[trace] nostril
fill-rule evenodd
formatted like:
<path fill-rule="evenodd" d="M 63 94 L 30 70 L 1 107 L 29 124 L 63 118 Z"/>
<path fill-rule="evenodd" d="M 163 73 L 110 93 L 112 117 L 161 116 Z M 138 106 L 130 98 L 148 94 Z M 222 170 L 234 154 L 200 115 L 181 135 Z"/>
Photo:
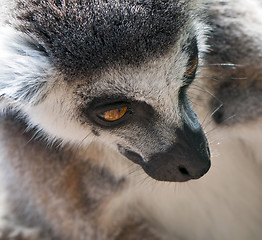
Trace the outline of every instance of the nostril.
<path fill-rule="evenodd" d="M 184 175 L 189 175 L 189 174 L 188 170 L 184 167 L 183 166 L 179 166 L 178 168 L 181 174 L 182 173 Z"/>

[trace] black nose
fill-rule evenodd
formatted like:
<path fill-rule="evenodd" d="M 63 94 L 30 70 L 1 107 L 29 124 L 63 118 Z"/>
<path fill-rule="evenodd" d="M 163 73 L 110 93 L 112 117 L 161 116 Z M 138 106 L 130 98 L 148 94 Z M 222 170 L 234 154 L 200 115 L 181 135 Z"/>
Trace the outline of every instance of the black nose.
<path fill-rule="evenodd" d="M 197 179 L 203 176 L 209 169 L 211 164 L 210 161 L 210 154 L 207 142 L 204 134 L 201 128 L 193 129 L 189 127 L 185 124 L 183 130 L 179 129 L 177 130 L 177 134 L 176 142 L 165 151 L 157 153 L 151 156 L 149 161 L 143 165 L 143 168 L 148 175 L 157 180 L 162 181 L 182 182 L 187 181 L 191 179 Z"/>

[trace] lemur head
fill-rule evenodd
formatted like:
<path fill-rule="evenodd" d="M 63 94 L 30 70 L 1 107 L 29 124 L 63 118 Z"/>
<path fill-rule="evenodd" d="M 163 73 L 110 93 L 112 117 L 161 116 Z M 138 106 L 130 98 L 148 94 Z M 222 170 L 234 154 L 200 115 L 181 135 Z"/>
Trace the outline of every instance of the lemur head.
<path fill-rule="evenodd" d="M 26 1 L 20 0 L 15 3 L 12 20 L 1 28 L 0 87 L 0 95 L 9 100 L 10 104 L 28 117 L 29 124 L 43 131 L 52 139 L 59 139 L 65 142 L 79 143 L 87 145 L 93 141 L 100 141 L 119 152 L 132 161 L 140 165 L 152 178 L 162 181 L 185 181 L 199 178 L 207 172 L 210 166 L 210 156 L 206 139 L 198 120 L 187 99 L 187 88 L 194 79 L 200 57 L 203 29 L 198 13 L 198 2 L 187 0 L 158 1 L 150 0 L 145 1 L 137 0 L 133 1 L 111 0 L 82 1 L 78 0 L 66 1 L 30 0 Z"/>

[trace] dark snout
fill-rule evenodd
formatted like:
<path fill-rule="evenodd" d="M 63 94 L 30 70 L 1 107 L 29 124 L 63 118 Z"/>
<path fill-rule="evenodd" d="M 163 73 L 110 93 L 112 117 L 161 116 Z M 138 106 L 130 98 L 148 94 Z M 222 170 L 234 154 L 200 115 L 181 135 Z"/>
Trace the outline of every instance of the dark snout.
<path fill-rule="evenodd" d="M 210 154 L 207 140 L 200 124 L 199 123 L 196 113 L 193 111 L 185 94 L 182 92 L 179 99 L 180 103 L 180 108 L 182 120 L 182 125 L 180 128 L 174 127 L 173 130 L 170 126 L 170 131 L 168 134 L 175 140 L 168 146 L 164 146 L 159 143 L 158 149 L 164 147 L 166 150 L 160 152 L 156 152 L 152 149 L 153 154 L 145 159 L 137 153 L 126 149 L 119 145 L 119 151 L 126 157 L 135 163 L 139 164 L 149 176 L 159 181 L 182 182 L 192 179 L 197 179 L 203 176 L 209 169 L 211 164 L 210 159 Z M 150 147 L 150 142 L 148 142 L 148 147 Z M 153 137 L 157 139 L 158 135 Z"/>
<path fill-rule="evenodd" d="M 155 154 L 150 157 L 149 161 L 142 166 L 146 173 L 156 180 L 163 181 L 171 181 L 180 182 L 187 181 L 191 179 L 197 179 L 201 177 L 209 170 L 210 166 L 210 154 L 207 142 L 204 134 L 201 128 L 196 129 L 192 129 L 185 125 L 183 130 L 179 129 L 178 128 L 176 142 L 171 146 L 164 152 L 160 152 Z"/>

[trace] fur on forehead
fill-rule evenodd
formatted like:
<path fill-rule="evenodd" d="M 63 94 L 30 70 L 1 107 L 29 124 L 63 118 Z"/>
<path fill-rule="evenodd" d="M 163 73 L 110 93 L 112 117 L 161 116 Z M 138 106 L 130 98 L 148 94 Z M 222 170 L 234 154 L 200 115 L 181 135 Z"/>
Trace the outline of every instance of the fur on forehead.
<path fill-rule="evenodd" d="M 103 69 L 119 63 L 136 66 L 149 59 L 156 58 L 168 52 L 175 42 L 181 30 L 188 22 L 193 20 L 195 16 L 188 11 L 197 1 L 192 1 L 188 0 L 182 1 L 172 0 L 164 1 L 142 0 L 130 1 L 122 1 L 118 0 L 106 1 L 99 0 L 93 1 L 82 1 L 76 0 L 70 1 L 28 0 L 30 1 L 19 0 L 16 12 L 19 27 L 24 31 L 37 37 L 44 45 L 51 56 L 53 61 L 58 69 L 63 72 L 69 73 L 93 71 L 95 69 Z"/>
<path fill-rule="evenodd" d="M 186 53 L 181 50 L 181 44 L 177 43 L 177 46 L 168 54 L 156 60 L 149 61 L 149 62 L 138 67 L 134 67 L 119 65 L 113 68 L 107 69 L 97 75 L 92 75 L 88 77 L 84 76 L 71 81 L 73 85 L 77 85 L 77 91 L 82 94 L 84 94 L 87 101 L 88 102 L 97 97 L 110 94 L 115 95 L 124 95 L 132 99 L 144 101 L 146 99 L 157 99 L 159 95 L 156 92 L 164 92 L 171 88 L 175 93 L 183 84 L 183 76 L 186 68 L 188 57 Z"/>
<path fill-rule="evenodd" d="M 72 79 L 72 81 L 64 81 L 64 77 L 62 74 L 50 90 L 43 102 L 29 108 L 23 108 L 23 111 L 30 116 L 30 123 L 34 126 L 38 126 L 48 132 L 49 136 L 62 138 L 65 142 L 70 141 L 80 141 L 86 137 L 90 132 L 90 127 L 79 123 L 79 111 L 82 106 L 86 106 L 93 98 L 109 94 L 123 95 L 134 100 L 144 101 L 149 104 L 159 113 L 165 118 L 165 124 L 172 124 L 175 122 L 178 126 L 180 120 L 179 112 L 177 103 L 178 91 L 182 84 L 182 78 L 184 73 L 187 60 L 186 52 L 179 51 L 179 48 L 175 48 L 172 52 L 157 61 L 152 61 L 139 69 L 127 67 L 116 68 L 106 71 L 98 76 L 90 82 L 83 79 Z M 180 41 L 182 45 L 183 36 Z"/>
<path fill-rule="evenodd" d="M 84 79 L 81 81 L 73 81 L 74 87 L 74 94 L 81 96 L 76 98 L 78 102 L 76 105 L 81 105 L 86 106 L 94 99 L 101 99 L 104 101 L 108 97 L 112 97 L 117 99 L 126 98 L 135 101 L 140 101 L 145 102 L 153 107 L 155 111 L 165 118 L 165 121 L 170 124 L 177 124 L 181 121 L 180 112 L 178 104 L 178 97 L 180 89 L 184 84 L 183 79 L 187 64 L 188 58 L 187 53 L 181 50 L 181 45 L 183 45 L 185 37 L 181 34 L 181 38 L 178 42 L 176 47 L 167 55 L 162 57 L 157 60 L 153 60 L 146 64 L 142 65 L 138 68 L 133 68 L 126 66 L 120 66 L 117 68 L 109 69 L 102 74 L 101 73 L 97 79 L 92 79 L 90 83 Z M 104 104 L 107 102 L 102 102 L 100 104 Z"/>

